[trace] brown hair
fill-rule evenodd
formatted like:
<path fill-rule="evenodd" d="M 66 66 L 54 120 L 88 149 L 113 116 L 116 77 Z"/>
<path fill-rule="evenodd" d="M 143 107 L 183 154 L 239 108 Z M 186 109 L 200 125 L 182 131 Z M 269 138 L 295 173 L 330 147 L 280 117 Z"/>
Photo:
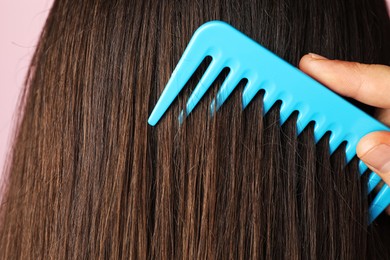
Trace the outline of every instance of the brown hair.
<path fill-rule="evenodd" d="M 390 258 L 380 231 L 387 220 L 385 216 L 367 228 L 367 206 L 366 177 L 359 177 L 356 158 L 345 168 L 344 144 L 329 157 L 329 132 L 315 145 L 312 122 L 297 138 L 296 128 L 297 112 L 281 127 L 279 123 L 280 102 L 276 103 L 265 117 L 262 111 L 263 93 L 259 93 L 245 110 L 241 110 L 241 91 L 245 81 L 213 117 L 209 116 L 209 105 L 229 70 L 224 70 L 193 113 L 180 126 L 177 118 L 194 86 L 207 65 L 208 59 L 200 67 L 172 107 L 156 127 L 147 126 L 147 118 L 193 32 L 206 21 L 217 19 L 226 21 L 295 65 L 301 56 L 310 51 L 330 57 L 372 63 L 390 64 L 389 41 L 389 22 L 383 0 L 329 1 L 264 0 L 260 1 L 189 1 L 61 0 L 54 3 L 32 62 L 21 102 L 21 117 L 7 170 L 7 185 L 1 209 L 0 242 L 0 259 L 96 259 L 100 258 L 215 259 L 240 258 L 283 259 L 333 259 Z"/>

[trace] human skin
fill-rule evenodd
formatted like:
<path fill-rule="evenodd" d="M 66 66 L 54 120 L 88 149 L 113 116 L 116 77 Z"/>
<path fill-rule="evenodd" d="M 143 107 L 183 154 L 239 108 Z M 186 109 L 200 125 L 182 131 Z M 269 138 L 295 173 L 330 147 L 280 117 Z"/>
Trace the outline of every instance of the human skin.
<path fill-rule="evenodd" d="M 299 64 L 300 69 L 326 86 L 341 95 L 355 99 L 363 103 L 376 107 L 376 118 L 390 127 L 390 67 L 385 65 L 365 64 L 336 60 L 330 60 L 322 56 L 311 53 L 302 57 Z M 384 182 L 390 185 L 390 132 L 384 131 L 378 131 L 365 135 L 359 142 L 356 149 L 357 155 L 371 170 L 375 172 L 382 178 Z M 390 215 L 390 206 L 385 210 Z"/>

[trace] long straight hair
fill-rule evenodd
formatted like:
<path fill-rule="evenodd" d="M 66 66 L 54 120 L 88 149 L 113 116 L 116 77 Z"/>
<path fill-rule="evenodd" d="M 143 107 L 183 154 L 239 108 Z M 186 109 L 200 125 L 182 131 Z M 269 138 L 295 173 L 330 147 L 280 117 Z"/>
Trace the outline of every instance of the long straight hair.
<path fill-rule="evenodd" d="M 267 114 L 263 115 L 263 92 L 259 93 L 246 109 L 241 110 L 241 95 L 245 80 L 215 115 L 210 117 L 209 106 L 229 71 L 224 70 L 192 114 L 180 125 L 177 119 L 189 95 L 210 61 L 206 59 L 156 128 L 148 126 L 147 118 L 192 34 L 200 25 L 209 20 L 224 20 L 296 66 L 303 53 L 314 52 L 333 58 L 370 63 L 390 64 L 389 34 L 390 26 L 384 2 L 380 0 L 314 0 L 308 1 L 288 0 L 234 1 L 212 0 L 154 1 L 59 0 L 54 2 L 30 68 L 21 102 L 21 114 L 6 172 L 6 186 L 0 211 L 0 259 L 226 259 L 389 259 L 388 241 L 381 232 L 388 221 L 385 215 L 368 227 L 366 177 L 358 174 L 357 158 L 345 167 L 344 143 L 333 155 L 329 155 L 329 132 L 316 144 L 314 138 L 315 123 L 310 123 L 299 137 L 296 131 L 297 113 L 293 113 L 284 125 L 280 126 L 280 102 L 276 103 Z"/>

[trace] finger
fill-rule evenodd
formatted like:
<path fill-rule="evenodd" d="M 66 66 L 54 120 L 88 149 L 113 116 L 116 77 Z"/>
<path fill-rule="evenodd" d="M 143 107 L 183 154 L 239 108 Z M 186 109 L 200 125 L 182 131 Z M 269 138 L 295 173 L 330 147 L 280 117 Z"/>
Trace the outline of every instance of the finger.
<path fill-rule="evenodd" d="M 372 170 L 380 176 L 384 182 L 390 186 L 390 132 L 378 131 L 369 134 L 363 137 L 360 141 L 357 146 L 357 154 L 360 159 Z"/>
<path fill-rule="evenodd" d="M 375 118 L 376 118 L 381 122 L 388 126 L 390 126 L 390 109 L 377 109 L 375 114 Z"/>
<path fill-rule="evenodd" d="M 351 62 L 336 60 L 330 60 L 315 54 L 308 54 L 303 56 L 299 65 L 300 69 L 334 91 L 344 96 L 350 97 L 370 105 L 382 108 L 390 108 L 390 67 L 382 65 L 368 65 L 355 62 Z"/>

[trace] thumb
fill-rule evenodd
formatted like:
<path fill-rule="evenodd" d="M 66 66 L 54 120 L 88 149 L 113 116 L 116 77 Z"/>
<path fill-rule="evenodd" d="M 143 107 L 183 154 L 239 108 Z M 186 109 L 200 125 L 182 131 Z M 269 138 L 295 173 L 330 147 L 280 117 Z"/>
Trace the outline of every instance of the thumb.
<path fill-rule="evenodd" d="M 384 182 L 390 186 L 390 132 L 383 131 L 379 131 L 368 134 L 361 139 L 357 146 L 357 154 L 360 159 L 372 170 L 380 176 Z"/>

